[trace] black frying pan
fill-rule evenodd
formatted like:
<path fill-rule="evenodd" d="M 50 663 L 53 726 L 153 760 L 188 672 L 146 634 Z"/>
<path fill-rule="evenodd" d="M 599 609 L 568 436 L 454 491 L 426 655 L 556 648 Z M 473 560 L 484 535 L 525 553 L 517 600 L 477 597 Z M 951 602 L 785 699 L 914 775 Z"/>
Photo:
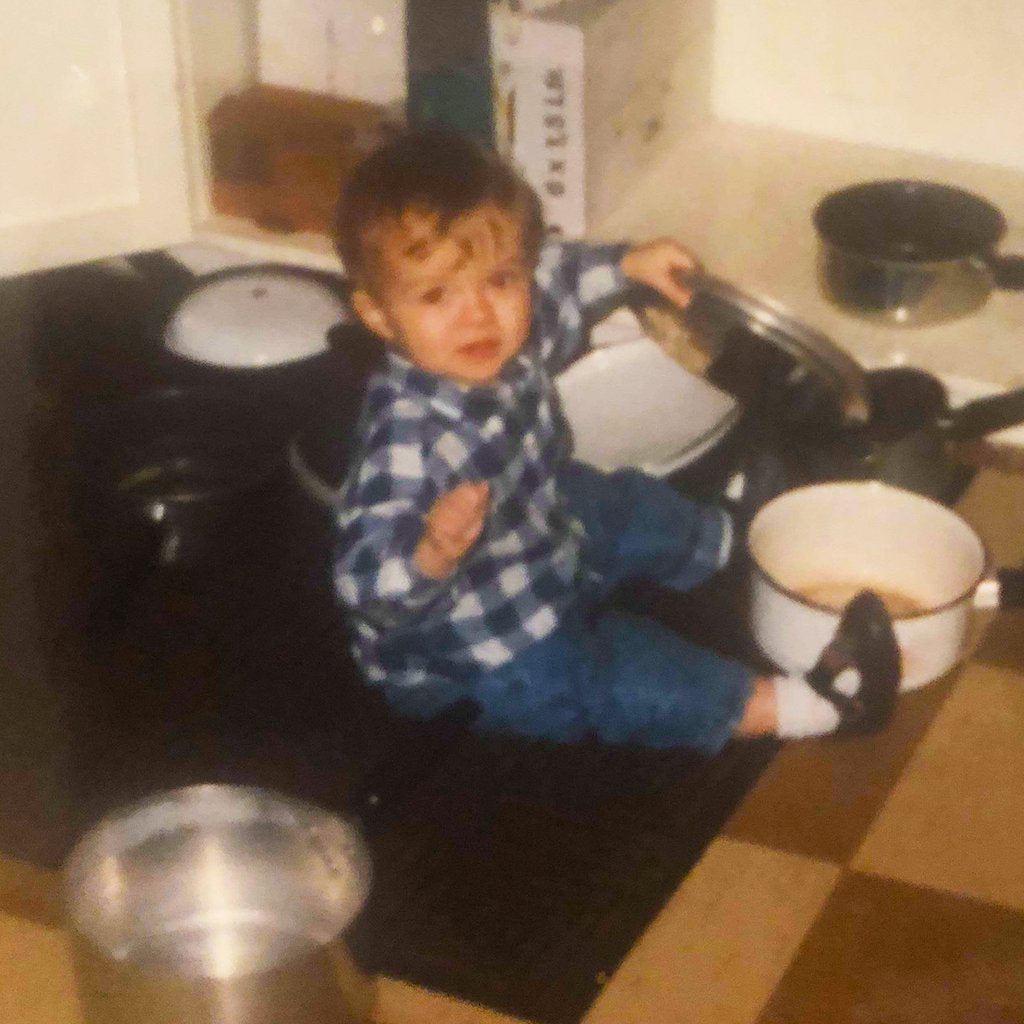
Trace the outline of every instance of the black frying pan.
<path fill-rule="evenodd" d="M 866 376 L 872 416 L 864 425 L 837 431 L 806 431 L 802 438 L 795 431 L 791 436 L 811 462 L 813 475 L 825 479 L 874 478 L 941 500 L 952 500 L 963 483 L 970 477 L 970 471 L 956 455 L 956 443 L 972 441 L 991 433 L 1024 422 L 1024 388 L 975 400 L 955 409 L 950 406 L 945 386 L 935 376 L 918 369 L 903 367 L 869 371 Z"/>

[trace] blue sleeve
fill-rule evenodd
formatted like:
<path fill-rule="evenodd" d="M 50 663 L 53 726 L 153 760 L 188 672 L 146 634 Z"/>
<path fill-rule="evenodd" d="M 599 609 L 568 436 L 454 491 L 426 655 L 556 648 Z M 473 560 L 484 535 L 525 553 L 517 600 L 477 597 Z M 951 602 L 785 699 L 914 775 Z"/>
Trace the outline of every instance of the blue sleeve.
<path fill-rule="evenodd" d="M 441 430 L 429 441 L 423 440 L 426 431 L 421 420 L 397 421 L 377 426 L 368 439 L 361 461 L 346 486 L 345 503 L 337 518 L 340 533 L 339 554 L 334 567 L 335 588 L 341 600 L 357 614 L 381 628 L 410 624 L 450 590 L 451 578 L 437 580 L 421 572 L 413 556 L 423 534 L 425 518 L 438 496 L 472 476 L 470 448 L 454 429 Z"/>
<path fill-rule="evenodd" d="M 596 318 L 612 309 L 628 290 L 630 284 L 621 269 L 621 260 L 629 246 L 623 243 L 597 245 L 579 242 L 549 242 L 542 248 L 535 273 L 536 301 L 534 324 L 538 332 L 541 357 L 549 372 L 556 373 L 580 355 L 587 347 L 589 328 Z"/>

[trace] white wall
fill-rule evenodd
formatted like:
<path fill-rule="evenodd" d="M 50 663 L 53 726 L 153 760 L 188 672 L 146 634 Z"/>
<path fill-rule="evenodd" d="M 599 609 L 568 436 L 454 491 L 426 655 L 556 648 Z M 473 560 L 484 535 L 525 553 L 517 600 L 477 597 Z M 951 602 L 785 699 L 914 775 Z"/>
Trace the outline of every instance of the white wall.
<path fill-rule="evenodd" d="M 641 172 L 674 147 L 689 129 L 707 119 L 710 112 L 712 7 L 715 0 L 580 0 L 564 7 L 585 30 L 585 101 L 588 216 L 592 222 L 619 205 L 634 186 Z"/>
<path fill-rule="evenodd" d="M 181 42 L 189 60 L 189 76 L 195 95 L 197 117 L 204 125 L 209 112 L 225 94 L 238 91 L 256 81 L 257 65 L 257 50 L 255 9 L 249 0 L 185 0 L 183 28 L 188 37 Z"/>
<path fill-rule="evenodd" d="M 766 124 L 832 137 L 1024 169 L 1024 0 L 785 0 L 715 0 L 713 106 L 717 117 Z"/>

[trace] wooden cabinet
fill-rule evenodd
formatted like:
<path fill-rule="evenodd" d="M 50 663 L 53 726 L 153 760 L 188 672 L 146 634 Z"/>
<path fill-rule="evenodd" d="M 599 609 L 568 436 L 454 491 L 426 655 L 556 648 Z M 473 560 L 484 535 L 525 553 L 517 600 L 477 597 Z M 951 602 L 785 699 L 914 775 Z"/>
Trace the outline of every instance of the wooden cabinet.
<path fill-rule="evenodd" d="M 218 211 L 209 127 L 211 114 L 225 98 L 244 94 L 258 84 L 257 0 L 6 0 L 0 59 L 6 95 L 0 109 L 0 277 L 134 251 L 164 247 L 192 240 L 223 242 L 261 257 L 337 268 L 329 238 L 302 221 L 296 224 L 262 224 Z"/>
<path fill-rule="evenodd" d="M 463 127 L 458 117 L 486 134 L 493 100 L 488 67 L 490 12 L 514 6 L 507 0 L 282 0 L 6 0 L 0 61 L 6 93 L 0 108 L 0 277 L 125 253 L 202 240 L 238 249 L 256 258 L 338 269 L 329 234 L 337 180 L 409 110 Z M 301 82 L 273 82 L 273 76 L 299 75 Z M 301 91 L 274 90 L 273 85 L 298 84 Z"/>

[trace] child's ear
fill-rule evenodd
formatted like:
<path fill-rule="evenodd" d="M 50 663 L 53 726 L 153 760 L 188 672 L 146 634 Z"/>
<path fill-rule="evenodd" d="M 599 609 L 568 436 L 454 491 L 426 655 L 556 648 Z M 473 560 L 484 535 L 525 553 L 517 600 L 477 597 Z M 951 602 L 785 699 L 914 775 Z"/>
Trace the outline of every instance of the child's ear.
<path fill-rule="evenodd" d="M 365 326 L 378 335 L 388 341 L 394 340 L 394 332 L 383 310 L 365 289 L 357 289 L 351 293 L 352 306 L 359 318 Z"/>

